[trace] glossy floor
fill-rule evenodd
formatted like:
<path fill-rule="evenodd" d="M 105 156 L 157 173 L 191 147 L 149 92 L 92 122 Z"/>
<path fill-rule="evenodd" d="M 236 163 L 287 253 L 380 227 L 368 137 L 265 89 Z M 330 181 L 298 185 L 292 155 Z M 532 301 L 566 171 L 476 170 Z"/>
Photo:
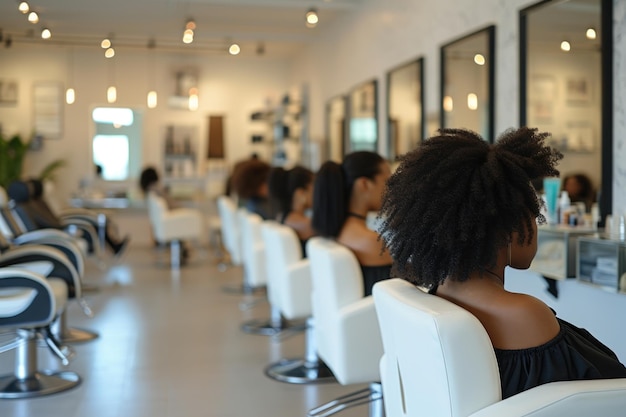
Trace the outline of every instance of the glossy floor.
<path fill-rule="evenodd" d="M 241 284 L 241 268 L 231 268 L 224 272 L 218 271 L 211 250 L 195 249 L 190 264 L 181 269 L 179 276 L 173 275 L 165 263 L 167 254 L 147 247 L 131 247 L 122 260 L 101 270 L 92 262 L 88 262 L 85 281 L 99 285 L 99 291 L 89 294 L 87 298 L 95 313 L 92 319 L 85 317 L 76 303 L 70 303 L 68 319 L 70 326 L 87 328 L 98 332 L 101 336 L 94 341 L 75 345 L 76 357 L 67 369 L 79 373 L 83 381 L 78 387 L 64 393 L 24 400 L 0 400 L 0 417 L 224 417 L 305 416 L 308 410 L 335 397 L 360 389 L 364 386 L 341 386 L 336 383 L 316 385 L 297 385 L 281 383 L 266 377 L 263 371 L 266 365 L 283 357 L 301 357 L 304 351 L 304 334 L 300 333 L 279 342 L 267 336 L 252 335 L 240 331 L 240 325 L 248 319 L 269 317 L 268 303 L 260 303 L 250 310 L 242 311 L 241 302 L 257 297 L 224 292 L 224 286 Z M 39 348 L 40 365 L 48 369 L 61 367 L 45 348 Z M 15 354 L 11 352 L 0 354 L 0 374 L 11 373 Z M 341 417 L 368 416 L 368 410 L 365 405 L 340 412 Z"/>

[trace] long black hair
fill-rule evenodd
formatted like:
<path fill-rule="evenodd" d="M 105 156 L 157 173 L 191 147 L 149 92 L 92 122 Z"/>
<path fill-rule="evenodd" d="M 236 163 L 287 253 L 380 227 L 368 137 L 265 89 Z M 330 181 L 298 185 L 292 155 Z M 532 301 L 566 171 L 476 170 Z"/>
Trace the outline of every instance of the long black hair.
<path fill-rule="evenodd" d="M 296 166 L 289 170 L 279 167 L 272 168 L 269 175 L 268 182 L 269 193 L 270 197 L 277 206 L 280 212 L 285 214 L 291 211 L 293 197 L 297 189 L 304 189 L 312 183 L 314 175 L 312 171 L 302 166 Z"/>
<path fill-rule="evenodd" d="M 317 173 L 314 186 L 312 227 L 320 236 L 331 237 L 337 237 L 347 217 L 352 190 L 354 183 L 358 178 L 365 177 L 373 180 L 381 171 L 381 165 L 385 160 L 377 153 L 365 151 L 359 151 L 347 155 L 341 164 L 331 161 L 325 162 Z"/>
<path fill-rule="evenodd" d="M 501 135 L 497 143 L 490 145 L 474 132 L 457 129 L 441 129 L 438 136 L 425 141 L 419 148 L 400 157 L 400 165 L 388 182 L 380 214 L 384 220 L 381 232 L 385 236 L 388 249 L 397 266 L 399 274 L 411 282 L 429 287 L 442 283 L 449 278 L 460 281 L 468 280 L 470 273 L 492 268 L 497 260 L 497 250 L 508 245 L 512 231 L 518 233 L 518 243 L 532 242 L 533 234 L 532 222 L 540 215 L 540 203 L 530 180 L 540 177 L 559 176 L 556 166 L 562 155 L 556 150 L 545 145 L 545 139 L 549 134 L 525 127 L 517 130 L 510 130 Z"/>

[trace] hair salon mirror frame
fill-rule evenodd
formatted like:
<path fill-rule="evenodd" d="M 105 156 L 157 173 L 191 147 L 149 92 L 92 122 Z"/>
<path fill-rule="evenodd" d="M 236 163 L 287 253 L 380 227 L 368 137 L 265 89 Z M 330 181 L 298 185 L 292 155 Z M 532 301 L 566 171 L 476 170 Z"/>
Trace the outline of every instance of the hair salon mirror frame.
<path fill-rule="evenodd" d="M 495 99 L 495 26 L 492 25 L 464 36 L 442 46 L 440 50 L 440 127 L 445 128 L 464 128 L 477 132 L 487 141 L 494 143 Z M 450 58 L 460 58 L 456 65 L 451 65 Z M 453 69 L 461 68 L 463 70 L 452 73 Z M 469 64 L 461 67 L 460 63 Z M 476 90 L 477 85 L 481 90 Z M 451 120 L 453 117 L 458 120 Z"/>
<path fill-rule="evenodd" d="M 347 133 L 347 97 L 344 95 L 339 95 L 329 99 L 326 103 L 325 116 L 326 147 L 325 154 L 325 159 L 337 162 L 341 162 L 345 153 Z"/>
<path fill-rule="evenodd" d="M 345 148 L 345 154 L 363 150 L 367 151 L 378 152 L 378 143 L 379 139 L 378 128 L 378 81 L 374 79 L 367 82 L 362 83 L 350 90 L 348 97 L 348 110 L 347 114 L 348 118 Z"/>
<path fill-rule="evenodd" d="M 601 166 L 600 171 L 601 179 L 599 200 L 600 214 L 600 222 L 604 221 L 606 215 L 612 213 L 613 177 L 613 4 L 612 0 L 597 0 L 601 8 L 600 17 L 601 27 L 599 31 L 601 42 L 600 73 L 602 79 L 600 83 L 601 97 L 599 101 L 600 107 L 599 111 L 601 154 Z M 529 34 L 529 15 L 551 5 L 561 5 L 567 2 L 561 1 L 545 0 L 521 10 L 519 14 L 520 30 L 520 125 L 525 126 L 529 121 L 529 89 L 531 85 L 528 78 L 532 75 L 529 70 L 529 46 L 528 42 Z M 563 97 L 568 94 L 567 89 L 563 88 Z M 571 119 L 579 121 L 577 115 L 572 115 Z M 574 40 L 572 43 L 571 47 L 574 48 Z M 582 99 L 578 93 L 577 98 Z M 595 94 L 592 90 L 589 94 Z"/>
<path fill-rule="evenodd" d="M 418 58 L 389 70 L 386 75 L 387 89 L 387 149 L 389 161 L 394 161 L 398 156 L 418 147 L 424 139 L 425 112 L 424 101 L 424 58 Z"/>

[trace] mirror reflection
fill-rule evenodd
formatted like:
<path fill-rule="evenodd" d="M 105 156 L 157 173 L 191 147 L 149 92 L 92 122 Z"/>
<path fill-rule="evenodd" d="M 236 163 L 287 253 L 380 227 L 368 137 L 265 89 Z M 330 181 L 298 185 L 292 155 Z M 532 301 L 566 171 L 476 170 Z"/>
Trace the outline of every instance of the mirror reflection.
<path fill-rule="evenodd" d="M 495 27 L 491 26 L 485 29 L 464 37 L 441 47 L 441 98 L 441 127 L 464 128 L 475 131 L 488 141 L 493 141 L 493 135 L 494 113 L 493 109 L 494 93 L 494 49 Z"/>
<path fill-rule="evenodd" d="M 337 162 L 342 162 L 344 151 L 346 124 L 346 98 L 343 96 L 338 96 L 328 101 L 326 107 L 326 133 L 328 150 L 327 148 L 327 159 Z"/>
<path fill-rule="evenodd" d="M 390 71 L 387 75 L 388 113 L 388 154 L 390 160 L 395 160 L 396 156 L 401 155 L 417 147 L 423 139 L 423 122 L 424 118 L 423 95 L 423 59 L 419 59 Z"/>
<path fill-rule="evenodd" d="M 546 2 L 522 12 L 522 21 L 525 32 L 526 54 L 522 56 L 522 73 L 525 77 L 525 88 L 522 92 L 522 123 L 552 133 L 551 144 L 563 152 L 564 158 L 559 166 L 562 180 L 561 189 L 569 191 L 572 202 L 584 202 L 588 211 L 592 203 L 597 201 L 598 191 L 603 180 L 602 175 L 602 88 L 603 82 L 602 59 L 601 0 L 571 0 L 558 2 Z"/>
<path fill-rule="evenodd" d="M 349 140 L 346 153 L 357 151 L 368 151 L 377 152 L 378 133 L 377 112 L 377 81 L 373 80 L 357 87 L 350 92 L 349 99 L 349 113 L 348 136 Z"/>

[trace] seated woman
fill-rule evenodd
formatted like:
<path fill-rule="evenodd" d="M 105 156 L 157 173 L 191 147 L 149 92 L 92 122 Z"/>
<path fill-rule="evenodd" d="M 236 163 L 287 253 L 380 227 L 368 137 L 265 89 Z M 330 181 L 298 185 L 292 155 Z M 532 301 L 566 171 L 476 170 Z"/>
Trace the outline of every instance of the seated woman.
<path fill-rule="evenodd" d="M 585 174 L 577 173 L 568 175 L 563 178 L 563 190 L 568 192 L 571 203 L 581 202 L 585 203 L 586 211 L 589 212 L 593 203 L 595 202 L 596 198 L 595 192 L 590 178 Z"/>
<path fill-rule="evenodd" d="M 232 189 L 238 197 L 239 207 L 244 207 L 249 211 L 257 214 L 265 220 L 275 218 L 268 196 L 268 177 L 271 169 L 270 165 L 263 161 L 256 159 L 251 159 L 244 162 L 234 170 L 231 180 Z"/>
<path fill-rule="evenodd" d="M 377 232 L 368 228 L 366 222 L 367 212 L 379 210 L 386 182 L 390 175 L 390 166 L 380 155 L 372 152 L 361 151 L 348 154 L 340 165 L 331 161 L 325 162 L 317 173 L 314 186 L 313 211 L 312 226 L 318 235 L 335 239 L 353 251 L 363 271 L 365 297 L 371 294 L 373 285 L 378 281 L 389 278 L 392 264 L 392 260 Z"/>
<path fill-rule="evenodd" d="M 306 213 L 312 206 L 314 173 L 310 170 L 301 166 L 297 166 L 287 171 L 281 167 L 273 168 L 269 176 L 268 182 L 270 199 L 274 201 L 278 207 L 280 222 L 294 229 L 301 243 L 303 256 L 306 257 L 306 242 L 314 234 L 310 218 Z"/>
<path fill-rule="evenodd" d="M 537 251 L 537 217 L 541 222 L 540 203 L 531 182 L 535 177 L 559 175 L 555 167 L 563 155 L 545 145 L 546 133 L 538 133 L 536 129 L 522 128 L 505 132 L 493 146 L 473 132 L 453 129 L 440 130 L 440 135 L 427 140 L 417 149 L 401 157 L 401 165 L 389 181 L 381 212 L 386 218 L 381 230 L 388 239 L 388 248 L 402 277 L 418 285 L 430 288 L 430 292 L 464 308 L 476 316 L 488 333 L 494 348 L 500 372 L 503 399 L 547 382 L 569 380 L 626 377 L 626 370 L 613 352 L 586 331 L 556 317 L 554 312 L 543 302 L 529 295 L 509 292 L 504 287 L 504 275 L 506 266 L 527 270 Z"/>
<path fill-rule="evenodd" d="M 169 209 L 175 208 L 176 204 L 170 197 L 166 190 L 162 186 L 159 175 L 156 169 L 152 167 L 147 167 L 142 170 L 140 177 L 140 187 L 145 197 L 150 192 L 154 192 L 165 200 Z"/>

